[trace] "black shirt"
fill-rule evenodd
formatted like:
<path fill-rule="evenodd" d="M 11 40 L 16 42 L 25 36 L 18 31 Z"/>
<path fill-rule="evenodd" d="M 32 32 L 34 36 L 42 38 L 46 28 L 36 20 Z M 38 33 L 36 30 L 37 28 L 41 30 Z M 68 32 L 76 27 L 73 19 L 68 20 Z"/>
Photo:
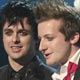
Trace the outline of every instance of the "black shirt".
<path fill-rule="evenodd" d="M 51 77 L 52 72 L 49 70 L 51 69 L 49 69 L 43 65 L 41 65 L 39 61 L 35 56 L 32 61 L 29 62 L 29 64 L 25 65 L 22 69 L 17 72 L 12 69 L 10 65 L 5 66 L 1 68 L 0 69 L 0 80 L 15 80 L 12 78 L 14 78 L 16 74 L 18 74 L 16 75 L 20 77 L 20 79 L 18 80 L 52 80 Z"/>
<path fill-rule="evenodd" d="M 10 65 L 8 67 L 8 75 L 7 73 L 8 79 L 6 80 L 16 80 L 13 78 L 19 77 L 19 80 L 31 80 L 32 76 L 34 78 L 35 76 L 35 80 L 38 80 L 37 77 L 38 79 L 38 75 L 40 75 L 40 77 L 39 78 L 44 77 L 43 71 L 41 74 L 38 73 L 42 72 L 39 70 L 40 64 L 39 66 L 39 61 L 38 63 L 36 57 L 34 57 L 32 61 L 28 64 L 23 67 L 22 69 L 17 72 L 12 69 Z M 42 74 L 43 74 L 43 75 L 42 76 Z"/>
<path fill-rule="evenodd" d="M 14 78 L 19 78 L 19 80 L 25 80 L 23 79 L 27 76 L 26 67 L 24 67 L 20 70 L 17 72 L 12 69 L 10 65 L 9 64 L 8 72 L 7 76 L 8 74 L 8 80 L 14 80 Z"/>

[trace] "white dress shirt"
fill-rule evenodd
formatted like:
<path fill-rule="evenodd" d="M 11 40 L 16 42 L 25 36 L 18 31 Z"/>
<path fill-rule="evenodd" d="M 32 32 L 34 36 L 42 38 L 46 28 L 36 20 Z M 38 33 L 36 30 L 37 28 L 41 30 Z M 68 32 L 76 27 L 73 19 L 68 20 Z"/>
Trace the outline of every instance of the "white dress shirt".
<path fill-rule="evenodd" d="M 67 74 L 67 69 L 69 61 L 70 62 L 74 62 L 72 63 L 78 64 L 78 63 L 80 56 L 80 49 L 79 49 L 72 58 L 68 61 L 67 60 L 67 64 L 66 62 L 65 64 L 61 66 L 60 70 L 58 71 L 53 74 L 52 75 L 52 79 L 55 80 L 63 80 L 63 79 Z M 75 72 L 71 74 L 71 80 L 73 80 L 74 76 L 74 74 Z"/>

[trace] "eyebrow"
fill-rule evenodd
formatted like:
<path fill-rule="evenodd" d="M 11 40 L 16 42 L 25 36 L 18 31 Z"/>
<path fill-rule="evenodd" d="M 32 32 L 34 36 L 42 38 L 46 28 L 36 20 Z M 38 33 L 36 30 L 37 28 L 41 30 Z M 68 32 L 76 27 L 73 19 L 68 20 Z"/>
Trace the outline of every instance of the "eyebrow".
<path fill-rule="evenodd" d="M 51 36 L 53 34 L 45 34 L 44 37 Z"/>
<path fill-rule="evenodd" d="M 25 32 L 31 33 L 32 31 L 31 30 L 21 29 L 17 32 L 27 31 Z"/>
<path fill-rule="evenodd" d="M 51 34 L 46 34 L 42 37 L 46 37 L 51 36 L 52 38 Z M 39 36 L 38 34 L 38 38 L 42 38 Z"/>
<path fill-rule="evenodd" d="M 10 29 L 4 29 L 3 31 L 12 30 Z"/>

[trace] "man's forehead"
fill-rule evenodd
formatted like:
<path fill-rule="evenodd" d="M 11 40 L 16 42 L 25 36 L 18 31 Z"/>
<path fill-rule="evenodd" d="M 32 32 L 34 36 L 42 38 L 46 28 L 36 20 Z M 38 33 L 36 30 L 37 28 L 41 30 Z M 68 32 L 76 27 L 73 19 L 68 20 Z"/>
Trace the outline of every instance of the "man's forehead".
<path fill-rule="evenodd" d="M 15 23 L 10 23 L 7 21 L 4 26 L 4 28 L 14 28 L 25 29 L 29 29 L 30 31 L 31 27 L 28 23 L 27 20 L 25 20 L 22 22 L 19 21 Z"/>
<path fill-rule="evenodd" d="M 5 21 L 5 25 L 10 25 L 8 27 L 12 25 L 18 25 L 19 24 L 23 25 L 25 24 L 23 23 L 28 24 L 28 18 L 26 17 L 21 19 L 21 18 L 14 17 Z"/>

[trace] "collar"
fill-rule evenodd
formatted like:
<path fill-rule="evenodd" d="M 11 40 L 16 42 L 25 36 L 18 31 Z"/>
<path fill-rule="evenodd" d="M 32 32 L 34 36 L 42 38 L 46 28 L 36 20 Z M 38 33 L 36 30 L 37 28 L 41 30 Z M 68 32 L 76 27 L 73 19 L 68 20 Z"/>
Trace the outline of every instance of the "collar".
<path fill-rule="evenodd" d="M 72 63 L 78 64 L 78 63 L 80 56 L 80 50 L 79 48 L 72 58 L 63 65 L 62 65 L 60 69 L 60 73 L 62 73 L 66 71 L 68 66 L 69 62 L 74 62 Z"/>
<path fill-rule="evenodd" d="M 74 63 L 77 64 L 78 64 L 78 63 L 80 56 L 80 49 L 78 49 L 76 53 L 74 55 L 69 61 Z"/>
<path fill-rule="evenodd" d="M 33 75 L 33 70 L 37 68 L 38 65 L 39 67 L 38 62 L 36 55 L 29 63 L 30 64 L 25 65 L 23 68 L 18 71 L 17 72 L 13 70 L 13 69 L 10 65 L 9 63 L 8 68 L 8 74 L 9 78 L 13 76 L 17 73 L 19 73 L 21 77 L 21 80 L 25 77 Z"/>
<path fill-rule="evenodd" d="M 67 69 L 69 61 L 70 62 L 74 62 L 72 63 L 78 64 L 80 56 L 80 49 L 78 50 L 77 51 L 72 58 L 63 65 L 61 66 L 59 66 L 59 70 L 55 73 L 52 75 L 53 80 L 54 79 L 57 78 L 61 80 L 63 79 L 63 76 L 67 74 Z M 56 78 L 56 76 L 57 76 L 57 77 Z"/>

